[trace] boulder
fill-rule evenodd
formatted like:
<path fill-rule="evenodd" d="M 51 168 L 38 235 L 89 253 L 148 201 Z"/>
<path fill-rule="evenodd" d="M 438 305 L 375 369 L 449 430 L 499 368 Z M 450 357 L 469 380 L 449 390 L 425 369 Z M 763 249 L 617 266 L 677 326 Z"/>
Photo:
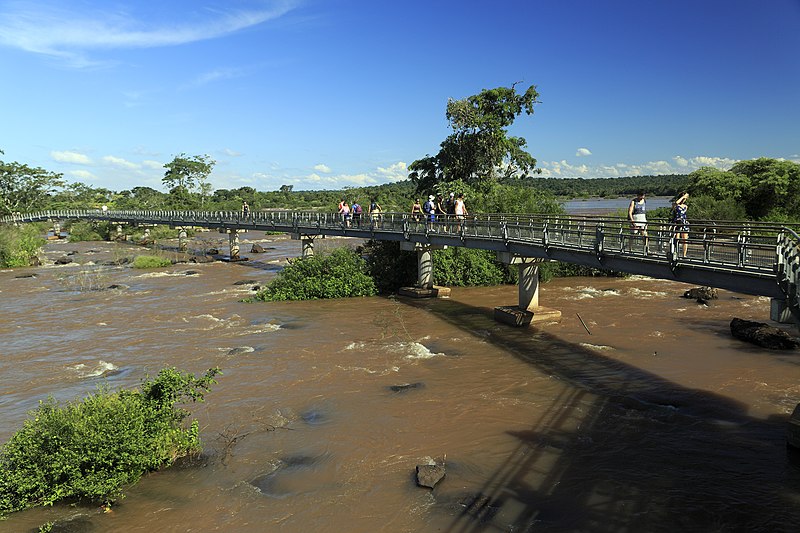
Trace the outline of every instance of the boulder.
<path fill-rule="evenodd" d="M 799 340 L 780 329 L 765 323 L 733 318 L 730 324 L 731 332 L 734 337 L 739 339 L 765 348 L 779 350 L 789 350 L 797 348 L 800 344 Z"/>
<path fill-rule="evenodd" d="M 419 486 L 433 489 L 438 482 L 444 477 L 446 473 L 445 466 L 442 464 L 425 464 L 425 465 L 416 465 L 416 481 Z"/>
<path fill-rule="evenodd" d="M 189 262 L 198 264 L 201 263 L 207 263 L 214 262 L 215 258 L 209 255 L 202 255 L 198 256 L 193 256 L 189 261 Z"/>
<path fill-rule="evenodd" d="M 233 283 L 234 286 L 251 285 L 255 285 L 259 283 L 257 280 L 241 280 Z"/>
<path fill-rule="evenodd" d="M 393 392 L 401 393 L 406 392 L 410 390 L 424 388 L 424 383 L 420 382 L 413 383 L 409 383 L 398 385 L 391 385 L 387 388 Z"/>
<path fill-rule="evenodd" d="M 199 271 L 193 270 L 188 270 L 184 272 L 184 275 L 189 276 L 199 275 L 200 273 Z"/>
<path fill-rule="evenodd" d="M 251 253 L 264 253 L 266 250 L 260 245 L 256 243 L 254 243 L 251 249 Z"/>
<path fill-rule="evenodd" d="M 64 265 L 69 264 L 73 262 L 73 260 L 71 257 L 63 256 L 55 260 L 55 264 L 60 265 Z"/>
<path fill-rule="evenodd" d="M 718 299 L 718 292 L 716 288 L 710 287 L 698 287 L 687 290 L 683 296 L 685 298 L 698 300 L 698 303 L 704 303 L 709 300 Z"/>
<path fill-rule="evenodd" d="M 209 255 L 219 255 L 220 251 L 216 248 L 210 248 L 206 250 L 206 254 Z"/>

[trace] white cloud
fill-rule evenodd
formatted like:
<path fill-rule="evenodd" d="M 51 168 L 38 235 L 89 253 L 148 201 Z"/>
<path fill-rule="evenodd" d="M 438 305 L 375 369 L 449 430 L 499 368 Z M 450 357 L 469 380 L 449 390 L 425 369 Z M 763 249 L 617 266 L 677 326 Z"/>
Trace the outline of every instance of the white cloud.
<path fill-rule="evenodd" d="M 682 174 L 691 172 L 701 167 L 706 166 L 727 170 L 735 164 L 737 160 L 722 157 L 704 156 L 686 157 L 677 155 L 672 158 L 674 164 L 665 160 L 661 160 L 637 163 L 616 163 L 609 165 L 588 166 L 584 164 L 574 165 L 565 160 L 557 161 L 540 161 L 538 166 L 542 169 L 541 177 L 565 177 L 601 178 L 646 175 Z"/>
<path fill-rule="evenodd" d="M 583 157 L 592 155 L 592 153 L 589 149 L 585 148 L 581 147 L 583 148 L 578 148 L 575 155 L 578 157 Z"/>
<path fill-rule="evenodd" d="M 162 170 L 164 168 L 163 163 L 157 161 L 151 160 L 145 160 L 140 164 L 145 168 Z"/>
<path fill-rule="evenodd" d="M 230 157 L 239 157 L 243 155 L 242 153 L 228 148 L 226 148 L 222 150 L 223 154 Z"/>
<path fill-rule="evenodd" d="M 69 172 L 69 175 L 79 179 L 84 180 L 96 179 L 96 176 L 90 172 L 85 170 L 75 170 Z"/>
<path fill-rule="evenodd" d="M 408 170 L 405 162 L 397 162 L 385 168 L 383 167 L 378 167 L 377 172 L 389 182 L 394 182 L 401 181 L 408 178 Z"/>
<path fill-rule="evenodd" d="M 51 151 L 50 155 L 55 161 L 63 163 L 77 164 L 92 165 L 92 160 L 87 156 L 78 152 L 68 151 Z"/>
<path fill-rule="evenodd" d="M 313 167 L 316 171 L 327 174 L 331 172 L 331 168 L 324 164 L 318 164 Z"/>
<path fill-rule="evenodd" d="M 132 169 L 136 169 L 141 168 L 141 165 L 128 161 L 124 159 L 109 155 L 102 158 L 104 162 L 108 163 L 112 165 Z"/>
<path fill-rule="evenodd" d="M 138 18 L 133 14 L 138 6 L 131 3 L 117 10 L 84 4 L 60 7 L 23 2 L 5 3 L 0 18 L 0 45 L 64 59 L 72 66 L 81 68 L 98 64 L 84 55 L 86 51 L 95 50 L 146 48 L 178 45 L 221 37 L 265 22 L 282 16 L 293 8 L 293 0 L 281 0 L 263 4 L 260 9 L 238 9 L 229 7 L 232 2 L 204 6 L 204 18 L 193 18 L 187 14 L 182 19 L 166 20 L 162 17 L 150 17 L 159 21 L 158 27 L 143 16 Z"/>

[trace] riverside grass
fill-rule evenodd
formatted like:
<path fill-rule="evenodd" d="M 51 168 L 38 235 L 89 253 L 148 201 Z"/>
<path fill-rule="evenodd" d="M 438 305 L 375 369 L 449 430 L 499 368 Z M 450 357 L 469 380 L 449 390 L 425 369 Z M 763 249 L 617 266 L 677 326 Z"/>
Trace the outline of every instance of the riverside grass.
<path fill-rule="evenodd" d="M 42 402 L 7 443 L 0 447 L 0 517 L 26 508 L 52 504 L 62 501 L 82 501 L 109 505 L 115 500 L 124 496 L 123 488 L 136 482 L 146 473 L 171 465 L 179 458 L 199 453 L 201 446 L 198 422 L 193 420 L 186 428 L 183 422 L 190 412 L 175 405 L 202 401 L 221 370 L 213 367 L 200 377 L 168 367 L 161 370 L 155 379 L 144 379 L 139 389 L 112 392 L 105 387 L 81 400 L 62 405 L 51 398 Z"/>

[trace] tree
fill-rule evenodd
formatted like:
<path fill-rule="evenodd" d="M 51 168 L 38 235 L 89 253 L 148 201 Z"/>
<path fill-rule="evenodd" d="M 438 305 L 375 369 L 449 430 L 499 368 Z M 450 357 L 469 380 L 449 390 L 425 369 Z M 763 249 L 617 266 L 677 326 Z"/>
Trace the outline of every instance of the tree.
<path fill-rule="evenodd" d="M 6 215 L 15 212 L 26 212 L 36 208 L 43 208 L 45 201 L 49 199 L 49 195 L 63 185 L 62 174 L 51 172 L 38 167 L 32 167 L 16 162 L 5 162 L 0 159 L 0 215 Z"/>
<path fill-rule="evenodd" d="M 192 202 L 190 193 L 196 189 L 200 191 L 202 205 L 205 197 L 210 191 L 211 187 L 206 185 L 209 176 L 216 162 L 207 155 L 199 155 L 188 157 L 184 152 L 163 166 L 167 169 L 161 181 L 169 190 L 174 207 L 189 207 Z"/>
<path fill-rule="evenodd" d="M 504 178 L 520 177 L 535 171 L 536 159 L 525 150 L 527 143 L 524 138 L 509 136 L 507 129 L 521 113 L 532 114 L 539 95 L 534 86 L 530 86 L 523 94 L 517 94 L 515 83 L 510 88 L 502 87 L 488 90 L 461 100 L 449 99 L 445 116 L 454 132 L 441 143 L 439 153 L 433 157 L 429 155 L 412 163 L 409 168 L 412 172 L 408 175 L 419 191 L 433 190 L 436 184 L 458 180 L 472 184 Z"/>

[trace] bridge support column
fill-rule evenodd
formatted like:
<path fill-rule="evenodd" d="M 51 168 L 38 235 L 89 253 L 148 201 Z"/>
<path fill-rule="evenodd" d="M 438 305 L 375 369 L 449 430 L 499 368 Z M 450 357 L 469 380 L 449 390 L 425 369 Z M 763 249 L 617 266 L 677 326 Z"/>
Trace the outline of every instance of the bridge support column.
<path fill-rule="evenodd" d="M 119 241 L 125 240 L 124 229 L 123 231 L 123 226 L 122 224 L 118 224 L 116 228 L 116 240 Z"/>
<path fill-rule="evenodd" d="M 561 311 L 539 307 L 539 265 L 543 259 L 519 256 L 505 252 L 498 252 L 498 260 L 506 264 L 517 266 L 519 275 L 518 292 L 518 303 L 516 307 L 503 306 L 495 308 L 495 320 L 516 326 L 525 326 L 537 322 L 559 320 L 561 316 Z"/>
<path fill-rule="evenodd" d="M 61 227 L 60 222 L 56 220 L 57 221 L 53 221 L 53 233 L 52 237 L 48 237 L 48 240 L 57 240 L 61 238 Z"/>
<path fill-rule="evenodd" d="M 401 241 L 400 246 L 401 250 L 406 251 L 417 251 L 418 275 L 417 284 L 413 287 L 403 287 L 399 289 L 399 294 L 418 298 L 427 297 L 449 297 L 450 291 L 449 287 L 439 287 L 434 285 L 433 270 L 433 262 L 432 251 L 435 249 L 443 249 L 443 246 L 435 246 L 426 244 Z"/>
<path fill-rule="evenodd" d="M 294 240 L 301 240 L 301 258 L 314 257 L 314 240 L 320 235 L 312 235 L 296 233 L 292 233 L 290 237 Z"/>
<path fill-rule="evenodd" d="M 793 314 L 786 299 L 772 298 L 770 308 L 770 319 L 777 322 L 785 324 L 798 324 L 798 320 Z"/>
<path fill-rule="evenodd" d="M 230 261 L 236 261 L 240 260 L 240 249 L 239 234 L 237 229 L 229 229 L 229 235 Z"/>
<path fill-rule="evenodd" d="M 185 252 L 188 246 L 187 243 L 187 232 L 185 227 L 179 227 L 179 234 L 178 238 L 179 242 L 179 249 L 181 252 Z"/>

